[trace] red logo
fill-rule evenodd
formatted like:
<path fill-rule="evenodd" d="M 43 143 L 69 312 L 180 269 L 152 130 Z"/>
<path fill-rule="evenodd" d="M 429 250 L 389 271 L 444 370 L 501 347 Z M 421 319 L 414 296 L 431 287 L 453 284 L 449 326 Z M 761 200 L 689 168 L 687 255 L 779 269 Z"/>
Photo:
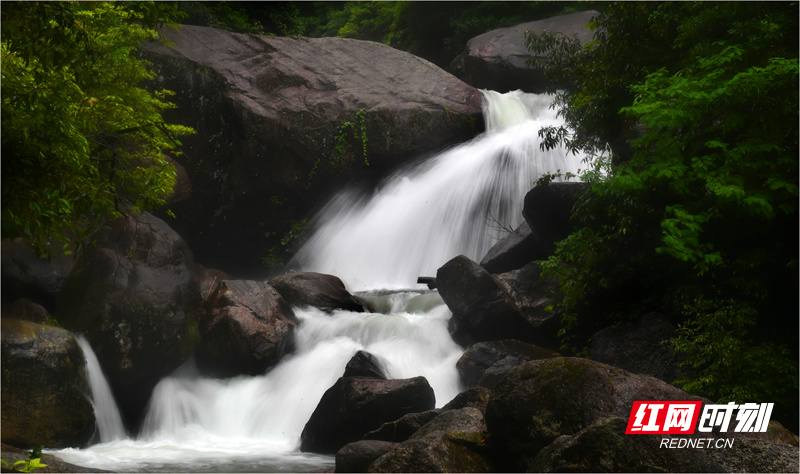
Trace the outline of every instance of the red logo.
<path fill-rule="evenodd" d="M 699 414 L 702 401 L 634 401 L 625 434 L 693 434 Z"/>

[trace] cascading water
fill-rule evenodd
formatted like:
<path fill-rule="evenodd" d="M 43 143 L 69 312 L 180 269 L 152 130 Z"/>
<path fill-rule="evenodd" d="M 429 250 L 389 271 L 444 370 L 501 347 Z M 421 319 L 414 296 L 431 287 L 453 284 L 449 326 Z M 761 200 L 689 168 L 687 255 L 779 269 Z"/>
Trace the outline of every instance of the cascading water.
<path fill-rule="evenodd" d="M 542 152 L 538 132 L 542 127 L 562 123 L 549 107 L 553 96 L 528 94 L 517 91 L 502 94 L 484 90 L 484 114 L 487 132 L 478 138 L 394 174 L 374 196 L 361 195 L 351 190 L 342 192 L 320 213 L 315 232 L 294 258 L 293 264 L 307 270 L 337 275 L 352 289 L 413 287 L 418 276 L 433 276 L 442 264 L 460 254 L 479 261 L 508 228 L 516 228 L 522 221 L 522 206 L 525 195 L 544 173 L 578 172 L 582 157 L 569 154 L 561 148 Z"/>
<path fill-rule="evenodd" d="M 484 92 L 487 132 L 474 140 L 397 173 L 371 199 L 345 190 L 323 212 L 316 232 L 294 259 L 305 269 L 339 275 L 353 292 L 370 301 L 376 313 L 333 312 L 332 316 L 311 308 L 294 308 L 301 322 L 295 333 L 297 350 L 264 375 L 217 380 L 201 377 L 190 361 L 155 387 L 141 431 L 135 440 L 101 430 L 101 442 L 86 449 L 51 451 L 70 463 L 115 471 L 270 472 L 300 472 L 332 467 L 333 457 L 299 452 L 300 433 L 326 390 L 342 375 L 346 363 L 360 349 L 376 356 L 388 378 L 426 377 L 434 391 L 439 408 L 452 399 L 461 389 L 455 365 L 463 350 L 452 341 L 446 326 L 451 314 L 437 293 L 425 290 L 381 291 L 377 289 L 413 288 L 418 276 L 435 274 L 436 268 L 460 253 L 479 260 L 500 236 L 499 227 L 514 227 L 520 223 L 523 197 L 543 173 L 576 171 L 581 160 L 560 150 L 543 152 L 539 149 L 538 128 L 559 123 L 548 108 L 551 98 L 516 92 L 505 94 Z"/>
<path fill-rule="evenodd" d="M 84 354 L 86 361 L 86 368 L 90 386 L 98 433 L 100 442 L 106 442 L 123 439 L 127 436 L 120 414 L 111 390 L 104 376 L 99 362 L 89 343 L 83 335 L 77 335 L 76 338 Z"/>

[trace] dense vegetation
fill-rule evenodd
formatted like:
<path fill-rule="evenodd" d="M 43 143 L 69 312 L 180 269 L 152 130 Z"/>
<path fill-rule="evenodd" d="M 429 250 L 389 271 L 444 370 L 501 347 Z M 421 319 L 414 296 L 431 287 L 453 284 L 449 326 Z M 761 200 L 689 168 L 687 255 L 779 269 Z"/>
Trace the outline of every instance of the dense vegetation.
<path fill-rule="evenodd" d="M 539 64 L 559 86 L 557 102 L 567 126 L 542 130 L 548 146 L 562 143 L 593 156 L 584 177 L 590 187 L 573 211 L 577 230 L 560 244 L 545 270 L 562 278 L 565 350 L 581 354 L 594 330 L 654 311 L 663 312 L 682 325 L 671 346 L 688 356 L 684 389 L 721 401 L 775 402 L 777 411 L 797 420 L 798 359 L 798 5 L 794 2 L 630 2 L 612 3 L 520 2 L 212 2 L 151 3 L 2 2 L 2 237 L 22 236 L 42 250 L 47 239 L 79 240 L 107 219 L 135 208 L 150 209 L 163 203 L 176 178 L 163 153 L 177 151 L 180 136 L 192 130 L 164 123 L 160 113 L 169 107 L 168 91 L 148 92 L 141 85 L 151 77 L 145 64 L 130 54 L 142 41 L 159 37 L 153 28 L 178 21 L 260 34 L 352 37 L 384 42 L 447 67 L 469 38 L 494 28 L 591 7 L 603 12 L 593 23 L 597 40 L 583 47 L 570 39 L 547 33 L 527 37 L 530 50 L 547 56 Z"/>
<path fill-rule="evenodd" d="M 585 47 L 556 34 L 528 35 L 531 50 L 552 54 L 540 64 L 556 81 L 569 87 L 559 93 L 557 103 L 568 125 L 541 131 L 550 147 L 558 142 L 593 154 L 592 170 L 584 175 L 591 187 L 573 211 L 578 230 L 562 242 L 545 268 L 560 277 L 564 300 L 564 347 L 579 353 L 593 330 L 656 310 L 666 313 L 682 325 L 678 337 L 671 341 L 673 348 L 686 355 L 687 376 L 679 382 L 686 390 L 721 401 L 771 400 L 796 420 L 798 379 L 797 354 L 798 312 L 798 8 L 796 3 L 621 3 L 605 4 L 602 15 L 594 20 L 595 41 Z"/>
<path fill-rule="evenodd" d="M 283 36 L 305 36 L 316 37 L 337 36 L 381 42 L 425 58 L 444 68 L 461 52 L 469 39 L 492 29 L 545 18 L 566 12 L 591 8 L 590 2 L 478 2 L 360 1 L 346 2 L 182 2 L 178 6 L 188 14 L 185 23 L 223 28 L 234 31 Z"/>
<path fill-rule="evenodd" d="M 149 92 L 141 87 L 142 82 L 152 78 L 145 65 L 130 54 L 142 41 L 159 38 L 152 28 L 158 24 L 173 22 L 179 12 L 169 5 L 149 3 L 2 2 L 2 230 L 4 238 L 21 235 L 41 251 L 47 250 L 46 242 L 52 238 L 68 247 L 70 241 L 79 241 L 108 219 L 134 208 L 148 209 L 163 204 L 175 181 L 175 170 L 163 154 L 179 146 L 178 137 L 192 131 L 184 127 L 164 123 L 160 112 L 171 105 L 165 100 L 170 91 Z"/>

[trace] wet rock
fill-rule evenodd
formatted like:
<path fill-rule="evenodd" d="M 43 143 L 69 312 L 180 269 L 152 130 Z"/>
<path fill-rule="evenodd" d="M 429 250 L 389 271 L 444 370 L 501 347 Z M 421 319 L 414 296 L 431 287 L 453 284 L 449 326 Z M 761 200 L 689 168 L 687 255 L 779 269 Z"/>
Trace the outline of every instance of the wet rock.
<path fill-rule="evenodd" d="M 503 376 L 517 366 L 527 361 L 561 357 L 556 352 L 516 340 L 502 340 L 476 343 L 468 348 L 457 363 L 457 368 L 461 376 L 461 380 L 466 386 L 471 387 L 478 385 L 491 389 L 496 385 Z"/>
<path fill-rule="evenodd" d="M 21 446 L 35 446 L 39 444 L 52 448 L 77 447 L 86 445 L 91 439 L 95 431 L 95 419 L 92 404 L 85 394 L 90 393 L 83 352 L 72 334 L 64 329 L 17 319 L 2 319 L 2 373 L 1 394 L 2 438 L 4 443 Z"/>
<path fill-rule="evenodd" d="M 423 426 L 441 414 L 442 410 L 438 409 L 434 409 L 421 412 L 407 414 L 396 420 L 382 424 L 378 429 L 366 433 L 363 438 L 371 440 L 380 440 L 397 443 L 407 440 Z"/>
<path fill-rule="evenodd" d="M 504 292 L 514 303 L 530 326 L 536 328 L 534 333 L 527 341 L 552 350 L 561 346 L 557 335 L 561 327 L 561 314 L 559 307 L 561 296 L 558 289 L 558 280 L 553 277 L 546 277 L 541 275 L 541 266 L 536 262 L 531 262 L 519 269 L 493 276 Z"/>
<path fill-rule="evenodd" d="M 0 262 L 2 277 L 3 300 L 11 301 L 21 298 L 27 298 L 43 305 L 50 311 L 54 310 L 57 297 L 65 280 L 75 265 L 75 258 L 70 255 L 63 255 L 61 248 L 53 244 L 49 244 L 51 256 L 39 256 L 34 249 L 20 238 L 16 239 L 3 241 Z"/>
<path fill-rule="evenodd" d="M 208 314 L 201 324 L 201 340 L 196 353 L 198 366 L 203 373 L 221 377 L 229 377 L 243 374 L 254 375 L 261 374 L 279 362 L 284 355 L 291 350 L 293 333 L 298 321 L 290 306 L 273 287 L 264 282 L 240 280 L 222 280 L 207 301 Z"/>
<path fill-rule="evenodd" d="M 663 343 L 676 335 L 676 326 L 664 315 L 657 313 L 649 313 L 637 320 L 601 330 L 592 336 L 589 357 L 594 360 L 621 368 L 633 373 L 650 375 L 670 383 L 674 381 L 679 375 L 681 358 Z"/>
<path fill-rule="evenodd" d="M 196 128 L 198 134 L 182 139 L 183 154 L 175 159 L 186 169 L 191 180 L 191 196 L 175 204 L 176 228 L 187 237 L 199 260 L 234 274 L 250 275 L 261 270 L 261 258 L 290 231 L 290 220 L 317 210 L 341 182 L 357 176 L 378 175 L 420 155 L 469 139 L 482 131 L 481 96 L 477 90 L 425 60 L 379 43 L 341 38 L 286 38 L 240 34 L 215 29 L 184 25 L 177 32 L 163 31 L 174 46 L 166 48 L 156 41 L 142 46 L 142 57 L 152 62 L 157 76 L 152 86 L 174 90 L 177 108 L 164 113 L 167 119 Z M 342 129 L 346 131 L 345 153 L 337 156 L 336 145 Z M 351 136 L 364 125 L 367 141 Z"/>
<path fill-rule="evenodd" d="M 529 30 L 537 32 L 544 31 L 561 33 L 567 36 L 576 37 L 583 43 L 590 42 L 594 34 L 586 28 L 587 23 L 599 12 L 593 11 L 584 11 L 521 24 L 511 27 L 493 30 L 475 37 L 467 43 L 466 50 L 455 62 L 461 64 L 460 76 L 468 83 L 478 88 L 495 90 L 499 92 L 521 89 L 527 92 L 541 93 L 555 85 L 547 82 L 541 72 L 532 68 L 527 61 L 534 56 L 525 45 L 525 32 Z"/>
<path fill-rule="evenodd" d="M 673 449 L 659 448 L 663 436 L 646 436 L 626 435 L 627 420 L 616 417 L 607 417 L 570 436 L 561 436 L 539 453 L 526 468 L 533 472 L 721 472 L 725 471 L 720 464 L 696 449 Z"/>
<path fill-rule="evenodd" d="M 370 465 L 381 456 L 385 454 L 395 447 L 398 443 L 376 440 L 360 440 L 346 445 L 337 452 L 335 458 L 335 472 L 340 473 L 356 473 L 367 472 Z"/>
<path fill-rule="evenodd" d="M 477 386 L 478 387 L 473 387 L 461 392 L 443 407 L 442 410 L 454 410 L 469 407 L 478 409 L 480 412 L 485 414 L 486 408 L 491 395 L 491 390 L 485 387 Z"/>
<path fill-rule="evenodd" d="M 65 462 L 56 456 L 48 454 L 43 454 L 40 459 L 42 464 L 47 465 L 38 467 L 32 472 L 41 473 L 90 473 L 113 472 L 104 470 L 84 467 Z M 27 461 L 30 455 L 30 449 L 24 449 L 12 446 L 3 443 L 0 447 L 2 451 L 2 459 L 7 462 L 13 469 L 15 463 L 19 461 Z M 17 472 L 19 471 L 3 468 L 2 472 Z M 17 468 L 21 469 L 24 465 L 18 465 Z"/>
<path fill-rule="evenodd" d="M 313 306 L 327 312 L 331 312 L 335 310 L 342 310 L 360 312 L 364 312 L 364 302 L 347 291 L 343 282 L 336 276 L 312 272 L 300 272 L 292 271 L 283 275 L 270 279 L 269 283 L 293 306 Z"/>
<path fill-rule="evenodd" d="M 501 457 L 510 463 L 503 468 L 519 471 L 526 470 L 539 451 L 563 435 L 573 435 L 601 420 L 610 417 L 616 417 L 627 420 L 634 400 L 660 400 L 669 401 L 702 400 L 652 377 L 633 374 L 618 368 L 580 358 L 554 358 L 527 362 L 510 371 L 495 387 L 486 412 L 487 425 Z"/>
<path fill-rule="evenodd" d="M 7 316 L 16 319 L 21 319 L 37 323 L 44 324 L 48 322 L 51 318 L 50 313 L 42 306 L 30 300 L 22 298 L 13 302 L 9 308 Z"/>
<path fill-rule="evenodd" d="M 437 271 L 437 281 L 440 295 L 453 314 L 448 325 L 455 342 L 465 346 L 481 341 L 515 338 L 523 339 L 532 336 L 532 330 L 514 303 L 504 292 L 493 276 L 476 263 L 462 255 L 451 259 Z"/>
<path fill-rule="evenodd" d="M 203 310 L 191 252 L 181 237 L 163 221 L 147 213 L 115 219 L 95 234 L 96 245 L 87 247 L 64 284 L 59 298 L 56 318 L 63 327 L 84 334 L 96 353 L 122 412 L 130 424 L 138 423 L 155 384 L 183 363 L 193 349 L 198 338 L 197 325 Z"/>
<path fill-rule="evenodd" d="M 365 351 L 358 351 L 346 365 L 343 377 L 363 377 L 381 379 L 386 379 L 377 357 Z"/>
<path fill-rule="evenodd" d="M 368 472 L 494 472 L 494 467 L 489 458 L 489 451 L 485 444 L 486 428 L 482 413 L 476 408 L 468 407 L 462 409 L 446 411 L 425 425 L 410 438 L 396 446 L 389 452 L 376 460 L 370 467 Z"/>
<path fill-rule="evenodd" d="M 197 263 L 195 266 L 201 297 L 206 301 L 208 300 L 212 293 L 221 281 L 231 279 L 228 274 L 220 270 L 206 267 Z"/>
<path fill-rule="evenodd" d="M 524 200 L 523 215 L 532 232 L 532 242 L 538 254 L 537 259 L 545 259 L 555 251 L 555 244 L 569 235 L 574 226 L 571 222 L 571 212 L 580 195 L 587 188 L 586 183 L 578 182 L 552 182 L 546 185 L 536 186 L 527 193 Z"/>
<path fill-rule="evenodd" d="M 479 264 L 490 273 L 494 274 L 503 273 L 520 268 L 527 263 L 537 259 L 541 259 L 547 257 L 547 255 L 542 256 L 541 252 L 537 252 L 536 245 L 536 239 L 532 232 L 528 222 L 524 222 L 498 242 L 490 249 Z"/>
<path fill-rule="evenodd" d="M 396 420 L 406 414 L 426 411 L 434 408 L 435 402 L 434 392 L 424 377 L 404 379 L 381 380 L 372 378 L 350 377 L 341 377 L 331 388 L 326 391 L 301 434 L 301 451 L 334 454 L 345 445 L 358 440 L 365 434 L 380 427 L 383 423 Z"/>

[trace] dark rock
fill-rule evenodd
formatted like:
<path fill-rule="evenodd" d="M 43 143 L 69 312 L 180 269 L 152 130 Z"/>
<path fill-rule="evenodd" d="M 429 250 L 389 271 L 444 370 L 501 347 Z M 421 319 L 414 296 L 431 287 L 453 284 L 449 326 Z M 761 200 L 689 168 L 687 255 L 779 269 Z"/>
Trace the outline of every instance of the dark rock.
<path fill-rule="evenodd" d="M 491 390 L 485 387 L 477 386 L 478 387 L 473 387 L 461 392 L 443 407 L 442 410 L 455 410 L 463 408 L 470 407 L 478 409 L 480 412 L 485 414 L 486 408 L 491 395 Z"/>
<path fill-rule="evenodd" d="M 424 376 L 407 379 L 380 380 L 371 378 L 342 377 L 331 388 L 326 391 L 301 434 L 301 451 L 334 454 L 346 444 L 358 440 L 365 434 L 380 427 L 383 423 L 396 420 L 406 414 L 434 409 L 435 403 L 434 393 Z"/>
<path fill-rule="evenodd" d="M 529 66 L 528 60 L 534 56 L 525 45 L 525 34 L 527 30 L 538 32 L 544 31 L 561 33 L 567 36 L 576 37 L 583 43 L 590 42 L 594 34 L 585 27 L 593 16 L 599 15 L 597 11 L 584 11 L 521 24 L 511 27 L 493 30 L 473 38 L 467 43 L 466 52 L 455 61 L 461 64 L 462 71 L 459 76 L 474 87 L 502 92 L 519 89 L 529 92 L 540 93 L 556 85 L 547 82 L 541 72 Z"/>
<path fill-rule="evenodd" d="M 9 307 L 8 316 L 15 319 L 21 319 L 37 323 L 44 324 L 48 322 L 51 318 L 50 314 L 44 307 L 25 298 L 14 301 Z"/>
<path fill-rule="evenodd" d="M 561 357 L 556 352 L 516 340 L 502 340 L 476 343 L 468 348 L 456 364 L 463 383 L 469 388 L 477 385 L 491 389 L 496 385 L 503 376 L 515 367 L 527 361 Z"/>
<path fill-rule="evenodd" d="M 480 341 L 506 339 L 516 337 L 522 339 L 533 337 L 532 330 L 514 303 L 502 290 L 495 279 L 484 268 L 462 255 L 450 260 L 437 271 L 439 294 L 453 314 L 449 324 L 449 329 L 455 341 L 464 346 Z"/>
<path fill-rule="evenodd" d="M 192 191 L 191 181 L 187 170 L 177 161 L 173 157 L 168 155 L 164 155 L 167 162 L 168 162 L 174 167 L 176 174 L 176 181 L 171 195 L 166 200 L 166 206 L 172 206 L 191 197 Z"/>
<path fill-rule="evenodd" d="M 381 456 L 388 452 L 398 444 L 396 443 L 377 440 L 360 440 L 346 445 L 339 450 L 335 456 L 335 472 L 340 473 L 357 473 L 366 472 L 371 464 Z"/>
<path fill-rule="evenodd" d="M 676 328 L 666 316 L 656 313 L 649 313 L 635 321 L 621 324 L 619 326 L 603 329 L 592 336 L 589 357 L 594 360 L 621 368 L 633 373 L 649 375 L 671 383 L 679 376 L 681 358 L 663 343 L 676 335 Z"/>
<path fill-rule="evenodd" d="M 364 302 L 347 291 L 343 282 L 337 276 L 311 272 L 301 272 L 291 271 L 283 275 L 270 279 L 269 283 L 293 306 L 313 306 L 330 313 L 335 310 L 344 310 L 358 312 L 364 312 Z"/>
<path fill-rule="evenodd" d="M 494 467 L 488 456 L 489 452 L 485 444 L 486 428 L 483 416 L 478 409 L 468 407 L 457 410 L 446 411 L 425 425 L 409 439 L 395 447 L 391 451 L 377 459 L 369 468 L 369 472 L 494 472 Z"/>
<path fill-rule="evenodd" d="M 493 276 L 497 282 L 507 296 L 511 299 L 530 325 L 536 329 L 535 335 L 528 341 L 547 348 L 558 348 L 560 345 L 557 334 L 561 327 L 561 313 L 559 307 L 561 297 L 558 288 L 558 280 L 553 277 L 545 277 L 541 275 L 541 266 L 536 262 L 530 262 L 522 268 Z"/>
<path fill-rule="evenodd" d="M 432 290 L 437 288 L 436 278 L 434 277 L 424 277 L 420 276 L 422 277 L 418 277 L 417 282 L 419 284 L 425 284 L 428 288 Z"/>
<path fill-rule="evenodd" d="M 602 419 L 571 436 L 561 436 L 548 446 L 541 450 L 527 467 L 528 472 L 726 472 L 719 463 L 704 455 L 703 451 L 714 450 L 684 449 L 668 449 L 658 447 L 663 436 L 633 435 L 626 435 L 627 420 L 616 417 L 610 417 Z"/>
<path fill-rule="evenodd" d="M 31 246 L 24 242 L 21 238 L 12 240 L 3 241 L 1 255 L 3 299 L 11 301 L 21 298 L 26 298 L 40 303 L 51 311 L 55 309 L 55 301 L 65 280 L 75 265 L 75 258 L 70 255 L 63 255 L 62 251 L 53 244 L 48 244 L 51 256 L 39 256 Z"/>
<path fill-rule="evenodd" d="M 84 334 L 96 353 L 122 412 L 131 425 L 139 421 L 153 388 L 160 379 L 173 371 L 186 360 L 198 338 L 197 324 L 203 309 L 195 274 L 192 253 L 181 238 L 161 220 L 147 213 L 115 219 L 95 234 L 96 245 L 87 247 L 64 284 L 58 302 L 57 320 L 64 327 Z"/>
<path fill-rule="evenodd" d="M 658 400 L 671 401 L 702 400 L 652 377 L 632 374 L 621 369 L 584 359 L 572 358 L 555 358 L 527 362 L 514 369 L 495 387 L 486 412 L 487 426 L 502 459 L 506 459 L 509 464 L 502 467 L 516 471 L 525 471 L 541 450 L 562 435 L 573 435 L 605 418 L 616 417 L 627 420 L 635 400 Z"/>
<path fill-rule="evenodd" d="M 56 456 L 44 453 L 41 457 L 41 463 L 47 465 L 38 467 L 32 472 L 41 473 L 90 473 L 113 472 L 104 470 L 84 467 L 65 462 Z M 27 461 L 30 455 L 30 449 L 25 449 L 19 448 L 5 444 L 1 444 L 0 448 L 2 451 L 2 460 L 6 461 L 12 469 L 3 467 L 2 472 L 20 472 L 16 470 L 12 470 L 17 461 Z M 17 468 L 23 468 L 20 464 Z"/>
<path fill-rule="evenodd" d="M 407 414 L 394 421 L 385 423 L 376 430 L 371 431 L 365 434 L 363 439 L 376 440 L 380 440 L 397 443 L 407 440 L 423 426 L 442 413 L 442 409 L 434 409 L 421 412 Z"/>
<path fill-rule="evenodd" d="M 201 340 L 196 353 L 198 367 L 203 373 L 221 377 L 229 377 L 243 374 L 258 375 L 277 364 L 292 347 L 294 329 L 298 321 L 289 304 L 269 284 L 259 281 L 223 280 L 207 300 L 208 315 L 201 325 Z"/>
<path fill-rule="evenodd" d="M 1 396 L 2 442 L 20 446 L 34 446 L 41 444 L 51 448 L 77 447 L 86 445 L 91 439 L 95 431 L 95 419 L 92 404 L 85 394 L 90 393 L 83 352 L 72 334 L 64 329 L 15 319 L 2 319 L 2 371 Z"/>
<path fill-rule="evenodd" d="M 717 472 L 754 472 L 775 473 L 779 472 L 792 473 L 800 472 L 800 464 L 797 447 L 781 443 L 777 443 L 762 439 L 756 439 L 740 437 L 735 439 L 732 448 L 724 449 L 703 449 L 704 454 L 713 459 L 720 467 Z"/>
<path fill-rule="evenodd" d="M 382 369 L 378 360 L 374 355 L 364 351 L 358 351 L 346 365 L 343 377 L 363 377 L 381 379 L 386 379 Z"/>
<path fill-rule="evenodd" d="M 532 234 L 531 238 L 536 250 L 536 259 L 544 259 L 551 255 L 555 249 L 555 244 L 569 235 L 573 229 L 573 225 L 570 220 L 572 209 L 581 194 L 586 188 L 586 183 L 578 182 L 552 182 L 546 185 L 537 186 L 527 193 L 524 200 L 523 215 L 530 227 Z"/>
<path fill-rule="evenodd" d="M 261 272 L 260 260 L 271 245 L 279 245 L 282 237 L 290 231 L 289 220 L 313 212 L 328 199 L 328 194 L 342 182 L 357 175 L 378 174 L 415 157 L 467 140 L 481 131 L 481 93 L 427 61 L 379 43 L 341 38 L 285 38 L 239 34 L 211 28 L 184 25 L 178 32 L 163 31 L 174 47 L 166 48 L 156 41 L 143 45 L 141 55 L 152 63 L 157 75 L 152 87 L 174 90 L 177 108 L 164 113 L 167 119 L 196 128 L 198 134 L 182 139 L 183 154 L 176 158 L 190 175 L 192 194 L 174 205 L 178 230 L 187 237 L 199 260 L 235 274 Z M 368 168 L 365 163 L 362 140 L 349 140 L 344 156 L 336 156 L 337 137 L 346 121 L 360 126 L 357 114 L 364 109 Z"/>
<path fill-rule="evenodd" d="M 196 263 L 195 267 L 201 296 L 206 302 L 219 283 L 220 283 L 224 280 L 229 280 L 231 279 L 228 274 L 220 270 L 209 268 Z"/>
<path fill-rule="evenodd" d="M 542 259 L 541 252 L 537 252 L 536 245 L 536 240 L 528 223 L 525 220 L 522 224 L 495 244 L 487 253 L 479 264 L 490 273 L 495 274 L 508 272 L 520 268 L 527 263 L 537 259 Z"/>

